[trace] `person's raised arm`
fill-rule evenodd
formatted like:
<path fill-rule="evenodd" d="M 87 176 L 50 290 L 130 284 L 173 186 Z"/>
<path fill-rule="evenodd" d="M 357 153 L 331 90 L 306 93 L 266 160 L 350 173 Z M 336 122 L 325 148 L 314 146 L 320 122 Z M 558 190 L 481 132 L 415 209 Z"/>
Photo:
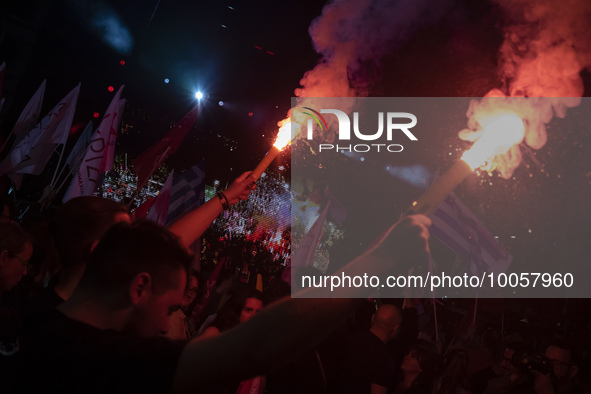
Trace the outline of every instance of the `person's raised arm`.
<path fill-rule="evenodd" d="M 183 246 L 188 247 L 200 237 L 223 210 L 229 206 L 235 204 L 241 200 L 246 200 L 251 190 L 254 189 L 253 183 L 254 181 L 250 175 L 251 172 L 246 172 L 233 181 L 229 188 L 224 191 L 196 209 L 186 214 L 170 225 L 168 229 L 180 238 L 180 241 Z"/>
<path fill-rule="evenodd" d="M 175 393 L 193 392 L 232 380 L 243 380 L 266 372 L 286 361 L 313 347 L 344 320 L 355 309 L 358 299 L 347 298 L 315 299 L 315 289 L 309 288 L 299 294 L 302 298 L 284 299 L 266 308 L 248 321 L 214 338 L 191 341 L 184 350 L 178 364 L 173 387 Z M 425 262 L 428 255 L 428 229 L 431 220 L 423 216 L 415 215 L 401 220 L 385 233 L 373 247 L 343 268 L 352 275 L 364 272 L 384 273 L 394 267 L 398 266 Z M 344 296 L 362 298 L 371 295 L 369 289 L 353 288 L 335 294 L 336 298 Z"/>

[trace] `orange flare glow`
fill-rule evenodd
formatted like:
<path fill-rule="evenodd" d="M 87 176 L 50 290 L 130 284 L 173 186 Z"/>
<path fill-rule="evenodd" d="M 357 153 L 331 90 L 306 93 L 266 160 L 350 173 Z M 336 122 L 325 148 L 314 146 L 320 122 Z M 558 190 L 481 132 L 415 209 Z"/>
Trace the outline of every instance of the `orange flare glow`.
<path fill-rule="evenodd" d="M 514 113 L 503 113 L 503 114 L 490 117 L 479 134 L 481 135 L 470 149 L 463 154 L 462 159 L 469 165 L 472 170 L 490 163 L 495 156 L 506 153 L 511 147 L 520 143 L 524 139 L 525 128 L 522 119 Z M 490 167 L 486 168 L 490 171 L 495 169 Z"/>
<path fill-rule="evenodd" d="M 276 140 L 273 146 L 253 171 L 251 175 L 255 180 L 255 181 L 259 179 L 262 174 L 268 167 L 271 163 L 277 156 L 283 148 L 290 144 L 291 140 L 291 123 L 288 117 L 278 123 L 280 127 Z M 295 124 L 294 128 L 299 131 L 299 125 Z"/>
<path fill-rule="evenodd" d="M 431 186 L 423 196 L 413 203 L 407 214 L 416 213 L 427 215 L 432 214 L 443 200 L 476 168 L 492 163 L 493 158 L 497 155 L 506 153 L 512 146 L 520 143 L 524 137 L 525 129 L 522 119 L 514 113 L 494 114 L 481 122 L 482 130 L 470 133 L 469 137 L 476 141 L 471 149 L 462 155 L 462 160 L 458 161 Z"/>
<path fill-rule="evenodd" d="M 291 123 L 288 118 L 287 118 L 280 122 L 279 121 L 280 128 L 275 142 L 273 146 L 281 150 L 291 142 Z"/>

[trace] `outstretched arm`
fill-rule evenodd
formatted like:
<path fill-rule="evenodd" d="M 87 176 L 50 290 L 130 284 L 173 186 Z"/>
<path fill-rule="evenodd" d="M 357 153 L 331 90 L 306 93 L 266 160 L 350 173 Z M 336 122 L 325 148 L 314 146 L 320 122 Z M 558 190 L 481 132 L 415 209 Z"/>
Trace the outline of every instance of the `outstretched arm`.
<path fill-rule="evenodd" d="M 224 209 L 222 201 L 216 196 L 205 203 L 196 209 L 188 213 L 170 225 L 169 230 L 180 238 L 182 245 L 188 247 L 200 237 L 223 210 Z M 250 172 L 245 172 L 232 183 L 229 188 L 223 192 L 227 199 L 229 205 L 233 205 L 242 200 L 246 200 L 250 192 L 254 188 L 250 186 L 254 181 L 250 175 Z"/>
<path fill-rule="evenodd" d="M 314 289 L 307 289 L 298 295 L 303 298 L 284 299 L 268 307 L 246 322 L 214 338 L 191 341 L 184 350 L 178 364 L 173 388 L 176 393 L 193 392 L 198 388 L 211 387 L 229 379 L 242 380 L 265 372 L 314 346 L 342 322 L 355 307 L 358 301 L 355 297 L 362 298 L 368 296 L 368 289 L 347 289 L 346 293 L 334 294 L 338 297 L 347 296 L 353 298 L 314 299 L 315 293 Z M 343 268 L 352 275 L 370 271 L 379 274 L 395 266 L 406 265 L 412 263 L 424 263 L 428 255 L 427 238 L 430 219 L 417 215 L 404 218 L 383 235 L 376 245 Z"/>

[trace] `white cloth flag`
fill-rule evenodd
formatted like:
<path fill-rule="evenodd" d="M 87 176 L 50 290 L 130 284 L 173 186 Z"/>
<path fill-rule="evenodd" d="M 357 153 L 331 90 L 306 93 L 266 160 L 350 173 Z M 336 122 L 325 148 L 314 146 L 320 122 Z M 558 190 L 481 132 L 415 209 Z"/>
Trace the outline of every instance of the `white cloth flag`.
<path fill-rule="evenodd" d="M 7 157 L 0 164 L 0 174 L 11 173 L 22 173 L 38 175 L 43 171 L 47 163 L 58 145 L 65 143 L 69 134 L 80 89 L 80 83 L 49 113 L 39 123 L 36 127 L 32 130 L 15 146 Z"/>
<path fill-rule="evenodd" d="M 46 84 L 46 80 L 44 80 L 21 113 L 12 130 L 12 134 L 16 136 L 23 135 L 23 136 L 31 130 L 37 122 L 39 118 L 43 101 Z"/>
<path fill-rule="evenodd" d="M 112 169 L 118 125 L 120 105 L 120 97 L 124 86 L 121 86 L 112 100 L 99 126 L 93 135 L 80 166 L 63 198 L 64 203 L 73 198 L 80 196 L 91 196 L 96 188 L 97 182 L 101 174 Z"/>

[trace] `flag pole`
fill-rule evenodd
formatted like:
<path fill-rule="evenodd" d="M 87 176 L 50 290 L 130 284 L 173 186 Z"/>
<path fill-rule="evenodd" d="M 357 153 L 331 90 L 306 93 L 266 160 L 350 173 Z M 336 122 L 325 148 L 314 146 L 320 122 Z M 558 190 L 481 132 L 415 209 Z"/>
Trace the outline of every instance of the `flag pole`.
<path fill-rule="evenodd" d="M 74 169 L 79 169 L 80 166 L 84 157 L 85 156 L 81 156 L 71 168 L 69 172 L 63 180 L 62 182 L 56 190 L 56 193 L 58 193 L 61 189 L 68 179 L 69 176 L 74 174 Z M 60 176 L 61 178 L 61 173 Z"/>
<path fill-rule="evenodd" d="M 62 168 L 58 175 L 57 174 L 57 178 L 54 177 L 54 178 L 50 184 L 51 187 L 54 188 L 56 184 L 63 174 L 67 166 L 69 165 L 65 164 Z M 71 174 L 71 171 L 70 172 Z M 67 176 L 66 177 L 67 179 Z"/>
<path fill-rule="evenodd" d="M 53 186 L 56 180 L 56 176 L 64 154 L 66 143 L 62 144 L 62 150 L 60 154 L 59 155 L 58 163 L 51 182 L 50 181 L 50 185 L 53 189 Z M 57 152 L 57 147 L 56 150 Z M 61 171 L 60 174 L 61 176 Z"/>

